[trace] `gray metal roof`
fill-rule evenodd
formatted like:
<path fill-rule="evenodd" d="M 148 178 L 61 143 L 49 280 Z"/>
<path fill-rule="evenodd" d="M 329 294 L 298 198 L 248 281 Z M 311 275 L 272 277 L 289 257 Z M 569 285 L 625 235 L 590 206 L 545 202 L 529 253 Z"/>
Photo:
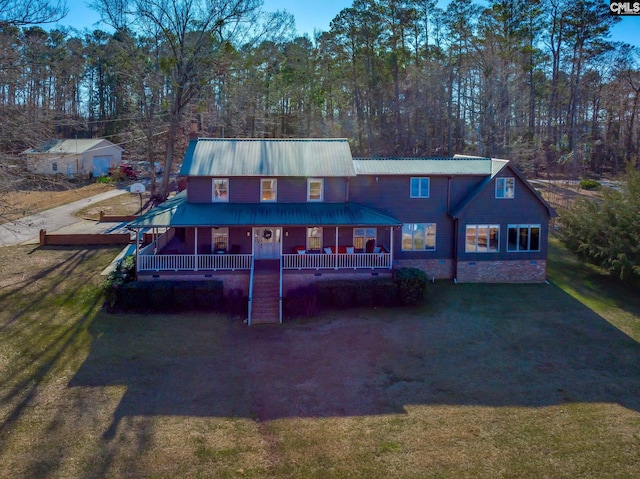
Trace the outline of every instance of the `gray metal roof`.
<path fill-rule="evenodd" d="M 53 140 L 46 142 L 40 147 L 29 149 L 23 152 L 26 154 L 39 154 L 43 153 L 50 154 L 80 154 L 86 151 L 100 149 L 96 147 L 116 147 L 122 149 L 120 146 L 104 139 L 62 139 L 58 140 Z"/>
<path fill-rule="evenodd" d="M 201 138 L 190 142 L 179 174 L 185 176 L 255 176 L 268 177 L 285 176 L 308 177 L 350 177 L 355 175 L 349 143 L 346 139 L 213 139 Z"/>
<path fill-rule="evenodd" d="M 131 222 L 128 225 L 133 228 L 159 227 L 226 226 L 289 226 L 293 225 L 318 226 L 337 226 L 341 225 L 360 226 L 397 226 L 402 223 L 395 218 L 375 209 L 352 203 L 260 203 L 256 204 L 244 203 L 188 203 L 184 191 Z"/>
<path fill-rule="evenodd" d="M 498 160 L 490 158 L 457 156 L 455 157 L 429 158 L 354 158 L 355 171 L 359 175 L 468 175 L 493 176 L 508 162 L 504 160 Z"/>

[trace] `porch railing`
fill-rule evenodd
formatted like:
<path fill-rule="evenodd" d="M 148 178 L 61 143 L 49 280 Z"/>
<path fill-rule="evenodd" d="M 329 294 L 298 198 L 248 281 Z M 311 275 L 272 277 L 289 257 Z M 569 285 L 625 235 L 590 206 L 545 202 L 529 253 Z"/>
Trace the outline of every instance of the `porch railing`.
<path fill-rule="evenodd" d="M 391 253 L 356 253 L 354 254 L 286 254 L 282 255 L 283 265 L 283 269 L 369 269 L 392 269 Z"/>
<path fill-rule="evenodd" d="M 251 254 L 243 254 L 237 255 L 231 254 L 219 255 L 221 254 L 205 255 L 201 254 L 195 255 L 176 254 L 162 255 L 144 254 L 142 251 L 138 259 L 138 271 L 191 271 L 206 270 L 210 271 L 239 270 L 249 270 L 251 266 Z"/>

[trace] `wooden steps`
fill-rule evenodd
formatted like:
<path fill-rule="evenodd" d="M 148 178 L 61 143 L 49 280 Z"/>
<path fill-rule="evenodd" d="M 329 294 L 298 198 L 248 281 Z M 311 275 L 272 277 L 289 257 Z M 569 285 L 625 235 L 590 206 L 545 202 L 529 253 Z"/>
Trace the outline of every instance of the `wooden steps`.
<path fill-rule="evenodd" d="M 251 317 L 251 324 L 280 323 L 280 277 L 279 261 L 271 261 L 263 260 L 255 262 L 254 272 Z"/>

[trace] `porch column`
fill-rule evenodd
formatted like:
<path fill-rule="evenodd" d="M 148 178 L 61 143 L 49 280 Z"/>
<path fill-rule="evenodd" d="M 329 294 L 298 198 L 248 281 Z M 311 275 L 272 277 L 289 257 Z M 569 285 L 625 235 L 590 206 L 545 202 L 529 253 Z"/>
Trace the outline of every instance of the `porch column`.
<path fill-rule="evenodd" d="M 136 280 L 137 278 L 138 272 L 140 269 L 140 228 L 136 229 L 136 249 L 135 247 L 136 255 Z"/>
<path fill-rule="evenodd" d="M 390 228 L 390 262 L 389 269 L 392 269 L 393 267 L 394 244 L 394 228 L 392 225 Z"/>
<path fill-rule="evenodd" d="M 195 227 L 195 233 L 194 238 L 195 236 L 194 253 L 194 270 L 198 272 L 198 229 L 199 228 Z"/>
<path fill-rule="evenodd" d="M 335 266 L 334 266 L 337 271 L 338 268 L 338 249 L 339 251 L 338 244 L 338 226 L 336 226 L 335 231 L 335 256 L 334 260 Z"/>

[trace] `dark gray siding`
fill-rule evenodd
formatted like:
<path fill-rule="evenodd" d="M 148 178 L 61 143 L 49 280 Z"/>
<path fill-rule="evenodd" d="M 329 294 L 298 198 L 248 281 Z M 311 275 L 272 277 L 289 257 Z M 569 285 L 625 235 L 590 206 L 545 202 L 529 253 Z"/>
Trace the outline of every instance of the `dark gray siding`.
<path fill-rule="evenodd" d="M 212 179 L 209 177 L 188 177 L 187 195 L 188 201 L 194 203 L 210 203 L 212 200 Z"/>
<path fill-rule="evenodd" d="M 398 259 L 441 259 L 452 258 L 454 253 L 454 224 L 448 214 L 448 201 L 453 205 L 460 201 L 466 194 L 484 178 L 477 177 L 455 177 L 450 180 L 444 176 L 430 176 L 429 198 L 410 198 L 410 176 L 359 176 L 351 180 L 349 192 L 350 201 L 366 205 L 380 210 L 397 218 L 405 224 L 414 223 L 436 223 L 436 251 L 413 252 L 401 250 L 402 228 L 394 229 L 394 253 Z"/>
<path fill-rule="evenodd" d="M 458 230 L 458 258 L 462 261 L 479 261 L 488 260 L 492 261 L 505 260 L 530 260 L 547 259 L 547 242 L 549 215 L 547 208 L 540 202 L 536 196 L 517 176 L 507 169 L 500 177 L 515 177 L 515 195 L 513 199 L 495 199 L 495 177 L 488 185 L 460 215 Z M 465 253 L 465 233 L 467 224 L 500 224 L 499 253 Z M 507 252 L 507 240 L 508 228 L 509 224 L 541 224 L 541 243 L 539 252 Z"/>
<path fill-rule="evenodd" d="M 242 203 L 260 203 L 260 178 L 254 177 L 243 178 L 239 177 L 230 177 L 229 182 L 229 196 L 231 202 Z M 307 201 L 307 178 L 277 178 L 277 194 L 278 202 L 287 203 L 303 203 Z M 208 203 L 212 201 L 212 177 L 189 177 L 187 192 L 189 202 L 198 203 Z M 324 178 L 324 202 L 331 203 L 341 203 L 346 201 L 347 178 Z"/>

